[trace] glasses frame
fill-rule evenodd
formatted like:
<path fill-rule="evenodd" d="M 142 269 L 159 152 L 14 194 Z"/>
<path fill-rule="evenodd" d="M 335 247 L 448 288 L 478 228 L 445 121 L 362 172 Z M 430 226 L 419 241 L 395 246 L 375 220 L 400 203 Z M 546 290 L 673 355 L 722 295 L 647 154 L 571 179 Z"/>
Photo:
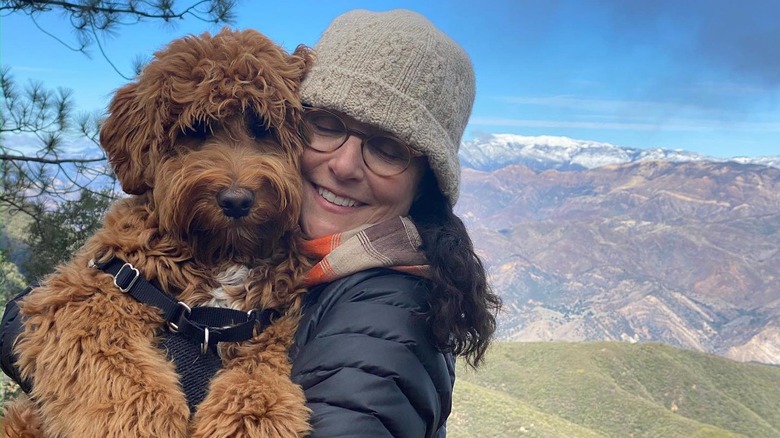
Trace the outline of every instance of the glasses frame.
<path fill-rule="evenodd" d="M 329 153 L 334 152 L 343 146 L 351 136 L 355 136 L 361 140 L 361 157 L 366 167 L 378 176 L 389 177 L 400 175 L 408 169 L 413 159 L 423 156 L 423 154 L 410 147 L 407 143 L 394 135 L 386 134 L 374 134 L 370 135 L 364 132 L 350 128 L 350 127 L 341 116 L 327 109 L 308 106 L 303 106 L 304 115 L 301 121 L 302 126 L 310 124 L 306 119 L 306 115 L 316 112 L 325 113 L 333 117 L 340 122 L 344 129 L 344 138 L 338 146 L 329 150 L 322 150 L 312 146 L 311 141 L 306 140 L 306 136 L 301 129 L 302 138 L 306 141 L 307 146 L 316 151 L 323 153 Z M 373 138 L 380 138 L 378 137 L 388 138 L 393 140 L 404 146 L 408 152 L 409 158 L 401 170 L 397 172 L 388 174 L 378 172 L 370 166 L 366 158 L 365 146 Z"/>

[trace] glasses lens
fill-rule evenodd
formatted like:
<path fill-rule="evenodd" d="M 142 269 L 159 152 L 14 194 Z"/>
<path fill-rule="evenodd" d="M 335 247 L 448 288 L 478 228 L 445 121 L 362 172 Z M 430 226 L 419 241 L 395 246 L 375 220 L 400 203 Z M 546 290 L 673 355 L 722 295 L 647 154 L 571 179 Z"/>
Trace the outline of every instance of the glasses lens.
<path fill-rule="evenodd" d="M 400 174 L 409 166 L 411 159 L 411 155 L 408 147 L 398 139 L 391 137 L 379 135 L 371 137 L 365 140 L 365 144 L 363 149 L 364 159 L 369 168 L 376 173 L 383 176 L 390 176 Z"/>
<path fill-rule="evenodd" d="M 325 111 L 319 110 L 312 110 L 304 112 L 304 126 L 303 133 L 310 147 L 321 152 L 329 152 L 338 148 L 344 142 L 347 132 L 346 127 L 342 121 L 335 115 Z"/>
<path fill-rule="evenodd" d="M 344 144 L 349 135 L 356 135 L 363 139 L 362 155 L 366 165 L 375 173 L 382 176 L 393 176 L 401 173 L 408 168 L 412 157 L 411 152 L 404 142 L 396 138 L 385 135 L 377 135 L 366 138 L 358 131 L 349 130 L 344 121 L 336 115 L 325 110 L 319 109 L 308 109 L 304 113 L 301 131 L 309 147 L 320 152 L 333 152 Z"/>

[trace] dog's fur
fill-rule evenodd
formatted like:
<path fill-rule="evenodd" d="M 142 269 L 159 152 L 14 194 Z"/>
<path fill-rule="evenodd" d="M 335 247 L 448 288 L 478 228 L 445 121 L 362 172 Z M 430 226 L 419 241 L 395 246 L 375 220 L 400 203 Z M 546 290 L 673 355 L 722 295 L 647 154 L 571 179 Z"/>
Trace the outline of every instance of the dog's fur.
<path fill-rule="evenodd" d="M 102 229 L 66 264 L 60 267 L 20 303 L 25 325 L 15 348 L 21 373 L 33 383 L 32 393 L 6 405 L 2 428 L 3 436 L 94 437 L 214 437 L 241 436 L 274 437 L 300 436 L 308 433 L 308 412 L 302 390 L 291 382 L 288 352 L 299 316 L 303 289 L 298 285 L 308 265 L 295 246 L 301 195 L 299 160 L 304 147 L 297 130 L 302 108 L 296 91 L 312 60 L 310 51 L 302 46 L 290 55 L 258 32 L 225 30 L 214 36 L 208 34 L 177 40 L 158 53 L 135 81 L 118 90 L 109 107 L 109 115 L 101 129 L 101 141 L 124 191 L 132 195 L 117 202 L 107 215 Z M 119 292 L 110 275 L 87 265 L 91 259 L 101 262 L 116 256 L 137 267 L 142 276 L 190 306 L 219 305 L 245 310 L 276 307 L 284 314 L 248 342 L 220 344 L 223 367 L 211 381 L 208 393 L 192 418 L 174 368 L 157 345 L 163 324 L 159 311 Z M 246 216 L 237 218 L 226 214 L 218 201 L 224 190 L 250 191 L 255 200 Z"/>

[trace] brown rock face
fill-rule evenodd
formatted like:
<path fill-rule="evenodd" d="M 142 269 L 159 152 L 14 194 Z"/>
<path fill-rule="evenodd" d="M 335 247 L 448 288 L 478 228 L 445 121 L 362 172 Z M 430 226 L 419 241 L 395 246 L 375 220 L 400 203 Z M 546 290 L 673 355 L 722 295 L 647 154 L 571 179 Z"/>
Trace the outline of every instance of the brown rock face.
<path fill-rule="evenodd" d="M 742 361 L 780 363 L 780 168 L 732 163 L 650 161 L 575 171 L 535 171 L 517 164 L 490 173 L 464 169 L 462 193 L 456 210 L 464 218 L 491 273 L 494 286 L 505 297 L 505 311 L 500 320 L 500 336 L 516 340 L 591 340 L 660 341 L 686 348 L 720 354 Z"/>

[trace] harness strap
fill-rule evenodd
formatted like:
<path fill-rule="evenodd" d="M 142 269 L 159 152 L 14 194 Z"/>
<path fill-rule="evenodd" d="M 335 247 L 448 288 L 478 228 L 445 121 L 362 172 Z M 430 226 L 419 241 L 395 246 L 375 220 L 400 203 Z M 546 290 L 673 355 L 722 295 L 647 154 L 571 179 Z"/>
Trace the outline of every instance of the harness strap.
<path fill-rule="evenodd" d="M 252 310 L 244 312 L 233 309 L 216 307 L 198 307 L 192 308 L 156 287 L 141 276 L 139 271 L 133 265 L 115 257 L 105 263 L 99 264 L 90 261 L 90 266 L 97 268 L 113 276 L 115 284 L 119 290 L 140 302 L 152 306 L 161 310 L 163 318 L 172 332 L 177 332 L 193 340 L 201 345 L 201 355 L 211 348 L 215 348 L 219 342 L 238 342 L 252 338 L 256 327 L 261 331 L 271 324 L 273 319 L 281 314 L 275 309 Z"/>
<path fill-rule="evenodd" d="M 179 334 L 168 331 L 161 331 L 159 348 L 164 351 L 168 360 L 172 361 L 178 374 L 181 387 L 184 393 L 191 413 L 195 413 L 199 404 L 204 400 L 208 392 L 209 384 L 214 376 L 222 367 L 222 362 L 215 349 L 210 349 L 206 354 L 202 354 L 201 346 L 189 339 Z"/>

